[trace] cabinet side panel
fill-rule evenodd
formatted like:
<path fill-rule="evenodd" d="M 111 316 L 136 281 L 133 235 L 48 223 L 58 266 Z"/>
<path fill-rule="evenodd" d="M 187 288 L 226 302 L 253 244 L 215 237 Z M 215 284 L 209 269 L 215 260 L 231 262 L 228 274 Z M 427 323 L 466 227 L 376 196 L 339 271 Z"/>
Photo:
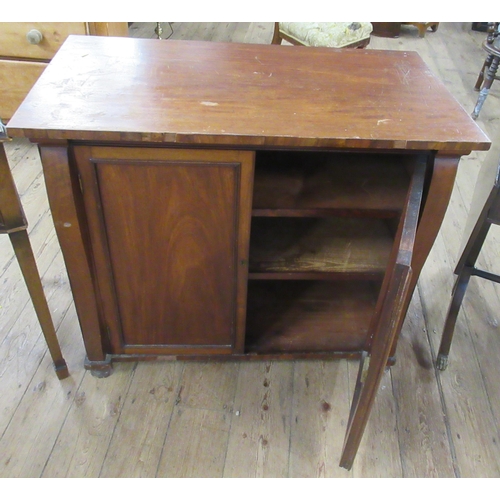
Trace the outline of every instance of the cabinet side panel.
<path fill-rule="evenodd" d="M 120 315 L 124 347 L 141 346 L 233 346 L 235 321 L 234 287 L 236 280 L 236 249 L 235 244 L 239 163 L 160 162 L 108 162 L 104 161 L 95 163 L 117 302 Z"/>

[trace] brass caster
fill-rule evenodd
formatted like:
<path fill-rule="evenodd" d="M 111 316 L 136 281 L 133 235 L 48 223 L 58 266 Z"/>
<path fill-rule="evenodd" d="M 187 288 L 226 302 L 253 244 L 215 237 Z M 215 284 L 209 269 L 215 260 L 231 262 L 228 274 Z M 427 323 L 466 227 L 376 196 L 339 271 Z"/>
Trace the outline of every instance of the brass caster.
<path fill-rule="evenodd" d="M 438 370 L 442 371 L 446 370 L 446 369 L 448 365 L 448 357 L 447 355 L 443 355 L 439 354 L 437 358 L 436 365 L 438 369 Z"/>

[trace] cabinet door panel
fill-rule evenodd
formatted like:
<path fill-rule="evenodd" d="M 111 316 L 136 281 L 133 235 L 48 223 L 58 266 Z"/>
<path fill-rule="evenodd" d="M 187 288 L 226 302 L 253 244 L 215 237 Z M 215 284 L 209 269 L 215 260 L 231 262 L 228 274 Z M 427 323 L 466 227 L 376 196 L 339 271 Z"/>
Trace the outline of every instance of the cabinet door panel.
<path fill-rule="evenodd" d="M 231 352 L 237 343 L 239 289 L 241 261 L 247 261 L 244 242 L 239 244 L 246 231 L 240 227 L 240 221 L 250 217 L 250 205 L 242 214 L 240 193 L 242 166 L 241 153 L 174 150 L 128 150 L 124 148 L 92 148 L 90 161 L 80 167 L 93 251 L 96 255 L 96 274 L 105 307 L 106 321 L 115 351 L 120 349 L 125 353 L 145 352 L 172 353 L 219 347 Z M 252 161 L 243 162 L 243 170 L 251 169 Z"/>

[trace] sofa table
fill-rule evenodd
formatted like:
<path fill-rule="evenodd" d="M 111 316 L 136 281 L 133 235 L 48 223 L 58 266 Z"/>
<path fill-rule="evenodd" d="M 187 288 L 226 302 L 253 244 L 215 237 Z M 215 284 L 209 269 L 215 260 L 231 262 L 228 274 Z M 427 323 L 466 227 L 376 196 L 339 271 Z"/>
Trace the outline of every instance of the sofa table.
<path fill-rule="evenodd" d="M 304 47 L 69 36 L 9 123 L 10 136 L 26 137 L 39 144 L 51 210 L 70 279 L 87 355 L 86 366 L 97 376 L 108 376 L 113 361 L 157 359 L 279 359 L 347 357 L 360 360 L 360 369 L 340 465 L 351 468 L 383 371 L 394 359 L 396 343 L 415 284 L 441 224 L 450 197 L 460 156 L 489 148 L 491 142 L 414 52 L 340 50 Z"/>

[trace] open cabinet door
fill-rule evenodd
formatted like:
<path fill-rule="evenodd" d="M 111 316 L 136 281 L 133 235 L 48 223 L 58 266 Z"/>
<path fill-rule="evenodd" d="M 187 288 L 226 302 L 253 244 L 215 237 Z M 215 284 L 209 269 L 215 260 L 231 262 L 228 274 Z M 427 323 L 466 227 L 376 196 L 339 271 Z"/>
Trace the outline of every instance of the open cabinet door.
<path fill-rule="evenodd" d="M 380 382 L 387 364 L 393 342 L 401 327 L 404 319 L 404 304 L 408 294 L 411 275 L 411 261 L 424 185 L 426 169 L 426 158 L 417 161 L 414 168 L 405 207 L 400 219 L 391 255 L 379 296 L 376 309 L 371 326 L 371 342 L 368 351 L 362 356 L 347 428 L 340 466 L 351 470 Z"/>

